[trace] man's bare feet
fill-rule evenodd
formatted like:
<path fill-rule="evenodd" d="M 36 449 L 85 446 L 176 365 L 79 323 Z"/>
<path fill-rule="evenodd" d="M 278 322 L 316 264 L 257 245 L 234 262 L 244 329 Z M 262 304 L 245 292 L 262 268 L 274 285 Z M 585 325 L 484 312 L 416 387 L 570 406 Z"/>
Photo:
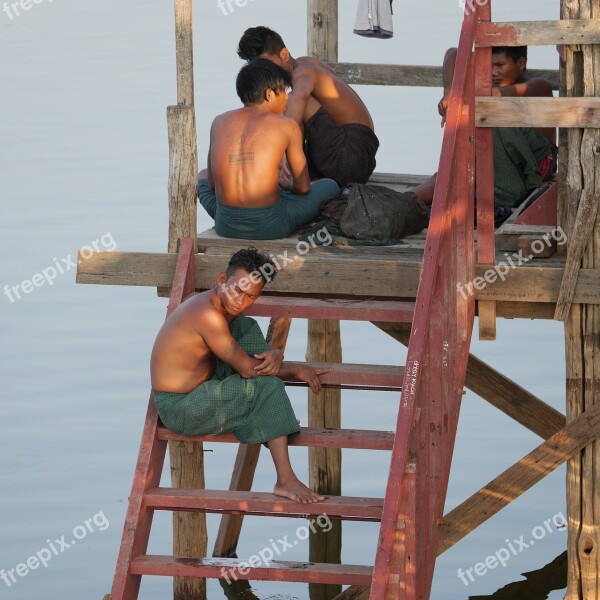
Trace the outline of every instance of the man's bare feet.
<path fill-rule="evenodd" d="M 317 494 L 311 490 L 305 485 L 297 479 L 284 483 L 278 481 L 275 486 L 274 490 L 274 494 L 280 496 L 285 497 L 300 503 L 315 503 L 324 501 L 325 497 Z"/>

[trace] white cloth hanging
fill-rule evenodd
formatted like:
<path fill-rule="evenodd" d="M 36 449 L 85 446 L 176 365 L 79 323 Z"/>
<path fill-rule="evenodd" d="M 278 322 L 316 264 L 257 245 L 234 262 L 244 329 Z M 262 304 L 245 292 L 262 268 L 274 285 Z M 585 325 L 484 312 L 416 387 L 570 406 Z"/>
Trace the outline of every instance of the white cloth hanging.
<path fill-rule="evenodd" d="M 358 35 L 383 39 L 387 39 L 393 37 L 392 0 L 359 0 L 357 16 L 355 24 L 354 33 Z"/>

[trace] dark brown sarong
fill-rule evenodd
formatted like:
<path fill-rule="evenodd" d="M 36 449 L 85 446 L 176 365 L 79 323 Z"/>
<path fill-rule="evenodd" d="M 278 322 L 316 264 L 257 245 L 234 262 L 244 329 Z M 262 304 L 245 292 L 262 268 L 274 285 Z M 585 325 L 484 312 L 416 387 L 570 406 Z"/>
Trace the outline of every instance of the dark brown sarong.
<path fill-rule="evenodd" d="M 376 163 L 375 156 L 379 146 L 379 140 L 373 131 L 364 125 L 358 124 L 337 125 L 325 108 L 321 108 L 306 124 L 305 129 L 306 134 L 305 151 L 308 160 L 309 172 L 311 179 L 328 178 L 335 180 L 342 188 L 349 183 L 366 183 L 375 169 Z"/>

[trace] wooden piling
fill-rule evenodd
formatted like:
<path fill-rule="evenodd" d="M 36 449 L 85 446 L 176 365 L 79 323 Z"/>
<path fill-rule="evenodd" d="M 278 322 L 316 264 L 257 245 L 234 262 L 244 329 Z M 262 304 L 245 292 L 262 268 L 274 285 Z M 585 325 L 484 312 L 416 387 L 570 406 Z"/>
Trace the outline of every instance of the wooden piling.
<path fill-rule="evenodd" d="M 338 0 L 308 0 L 308 55 L 323 61 L 338 63 Z M 324 495 L 341 495 L 341 450 L 328 448 L 309 448 L 309 484 L 312 489 Z M 308 337 L 307 360 L 318 362 L 341 362 L 342 357 L 339 321 L 308 320 Z M 308 402 L 308 427 L 341 428 L 341 390 L 324 390 L 319 397 L 309 391 Z M 342 539 L 341 522 L 337 521 L 329 532 L 325 533 L 318 529 L 310 534 L 310 560 L 316 562 L 340 563 Z M 341 593 L 341 586 L 310 584 L 309 591 L 311 600 L 330 600 Z"/>
<path fill-rule="evenodd" d="M 174 0 L 176 44 L 177 84 L 177 106 L 168 106 L 167 113 L 169 144 L 169 225 L 168 252 L 177 252 L 180 238 L 189 237 L 195 240 L 197 236 L 197 180 L 198 168 L 194 97 L 192 15 L 192 0 Z M 172 487 L 205 488 L 204 472 L 203 444 L 190 442 L 169 442 Z M 173 551 L 175 556 L 206 556 L 207 550 L 206 518 L 205 513 L 173 512 Z M 174 600 L 204 600 L 206 596 L 206 581 L 202 579 L 174 577 Z"/>
<path fill-rule="evenodd" d="M 309 484 L 312 489 L 324 495 L 341 496 L 341 450 L 336 448 L 312 447 L 309 450 Z M 339 321 L 309 320 L 308 329 L 308 346 L 306 358 L 308 362 L 342 363 L 342 353 Z M 341 390 L 327 389 L 317 396 L 309 391 L 308 404 L 308 427 L 341 429 Z M 340 521 L 334 521 L 329 532 L 324 532 L 318 528 L 310 533 L 310 542 L 309 560 L 313 562 L 341 563 L 342 530 Z M 310 600 L 330 600 L 341 593 L 341 585 L 310 584 Z"/>
<path fill-rule="evenodd" d="M 582 600 L 600 597 L 600 510 L 600 441 L 595 441 L 569 461 L 567 472 L 568 548 L 568 583 L 566 600 Z M 589 208 L 591 201 L 596 207 L 600 198 L 600 129 L 571 129 L 568 138 L 568 160 L 560 165 L 560 177 L 567 181 L 562 204 L 568 239 L 568 258 L 575 251 L 582 259 L 576 263 L 585 269 L 600 269 L 600 217 L 596 211 L 586 232 L 578 230 L 575 224 Z M 568 422 L 600 403 L 600 305 L 571 304 L 569 311 L 563 302 L 563 313 L 556 316 L 566 316 L 565 327 L 567 383 L 567 418 Z M 600 46 L 585 45 L 565 47 L 565 89 L 567 96 L 600 97 Z M 577 3 L 562 0 L 562 17 L 566 19 L 600 18 L 600 3 L 596 0 L 581 0 Z M 563 295 L 567 302 L 570 298 L 567 289 Z"/>

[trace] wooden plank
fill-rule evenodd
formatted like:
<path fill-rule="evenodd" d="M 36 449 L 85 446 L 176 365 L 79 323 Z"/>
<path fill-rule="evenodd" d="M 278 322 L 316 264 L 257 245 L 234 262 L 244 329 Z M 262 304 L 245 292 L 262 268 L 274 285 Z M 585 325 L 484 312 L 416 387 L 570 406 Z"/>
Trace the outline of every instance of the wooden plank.
<path fill-rule="evenodd" d="M 336 596 L 333 600 L 369 600 L 370 590 L 370 586 L 352 586 L 345 590 L 340 594 Z"/>
<path fill-rule="evenodd" d="M 355 85 L 374 85 L 416 87 L 443 87 L 442 66 L 430 66 L 406 65 L 358 63 L 340 63 L 330 62 L 329 64 L 347 83 Z M 554 90 L 558 90 L 559 79 L 557 70 L 540 70 L 528 69 L 530 76 L 544 78 L 550 82 Z"/>
<path fill-rule="evenodd" d="M 245 314 L 252 316 L 264 316 L 287 317 L 310 319 L 356 320 L 360 321 L 371 320 L 390 322 L 413 322 L 415 303 L 386 301 L 317 299 L 310 298 L 294 297 L 261 296 L 256 302 Z"/>
<path fill-rule="evenodd" d="M 319 377 L 324 388 L 335 386 L 372 386 L 388 388 L 392 391 L 400 391 L 404 375 L 404 367 L 398 366 L 344 363 L 322 362 L 311 361 L 304 363 L 288 361 L 287 364 L 294 365 L 307 364 L 316 369 L 325 368 L 333 368 L 332 372 L 321 375 Z M 334 356 L 341 356 L 341 351 L 328 354 Z M 312 356 L 318 355 L 314 352 L 308 352 L 307 355 Z M 326 355 L 323 351 L 320 355 Z M 325 427 L 333 427 L 331 424 Z"/>
<path fill-rule="evenodd" d="M 567 425 L 565 416 L 472 354 L 469 354 L 465 383 L 466 387 L 519 423 L 544 439 L 548 439 Z M 404 324 L 372 323 L 377 327 L 404 345 L 408 345 L 410 337 L 410 327 Z"/>
<path fill-rule="evenodd" d="M 381 172 L 374 172 L 371 176 L 369 183 L 379 184 L 384 185 L 388 184 L 409 187 L 415 187 L 431 177 L 428 175 L 404 174 L 400 174 Z"/>
<path fill-rule="evenodd" d="M 555 227 L 547 225 L 542 225 L 505 223 L 498 230 L 495 235 L 496 249 L 498 253 L 497 260 L 506 262 L 508 255 L 501 256 L 501 252 L 518 252 L 518 239 L 523 236 L 535 235 L 540 237 L 547 236 L 551 237 Z"/>
<path fill-rule="evenodd" d="M 357 449 L 391 450 L 394 439 L 394 432 L 366 430 L 342 429 L 332 429 L 307 427 L 301 429 L 301 433 L 291 442 L 291 446 L 308 447 L 349 448 Z M 184 440 L 214 443 L 239 443 L 233 434 L 211 435 L 185 436 L 170 431 L 164 428 L 159 428 L 158 435 L 159 440 Z"/>
<path fill-rule="evenodd" d="M 338 0 L 308 0 L 308 55 L 323 61 L 338 62 Z"/>
<path fill-rule="evenodd" d="M 309 447 L 309 488 L 322 495 L 341 495 L 342 485 L 342 454 L 340 448 Z M 337 320 L 320 320 L 310 319 L 308 323 L 308 339 L 306 356 L 309 363 L 342 362 L 342 350 L 340 324 Z M 340 429 L 342 420 L 341 415 L 341 390 L 324 390 L 318 395 L 313 394 L 309 388 L 308 393 L 308 427 Z M 312 532 L 309 538 L 309 559 L 314 562 L 341 563 L 342 533 L 342 523 L 336 523 L 327 534 L 318 531 Z M 316 600 L 327 600 L 342 592 L 341 587 L 311 586 L 310 596 Z M 323 383 L 336 372 L 320 376 Z M 346 379 L 339 372 L 340 382 Z M 340 369 L 341 365 L 334 368 Z"/>
<path fill-rule="evenodd" d="M 592 195 L 589 190 L 583 189 L 575 222 L 574 237 L 569 241 L 567 258 L 555 313 L 555 320 L 565 321 L 570 310 L 573 300 L 583 256 L 592 237 L 598 212 L 598 197 Z M 600 174 L 600 149 L 595 153 L 597 165 L 596 172 Z"/>
<path fill-rule="evenodd" d="M 557 226 L 558 182 L 554 182 L 540 197 L 535 200 L 533 204 L 521 212 L 513 222 L 515 225 L 522 224 L 543 225 L 555 227 Z"/>
<path fill-rule="evenodd" d="M 557 242 L 553 239 L 546 240 L 538 235 L 523 235 L 518 238 L 517 243 L 518 252 L 525 256 L 534 255 L 538 258 L 550 258 L 556 253 L 557 247 Z M 542 251 L 538 251 L 540 247 Z"/>
<path fill-rule="evenodd" d="M 600 437 L 600 403 L 576 418 L 563 429 L 557 433 L 446 515 L 441 522 L 441 538 L 438 550 L 440 555 L 472 531 L 560 466 L 569 458 Z"/>
<path fill-rule="evenodd" d="M 600 44 L 600 22 L 598 19 L 530 21 L 510 22 L 481 23 L 476 30 L 475 43 L 477 47 L 510 46 L 574 45 L 587 44 Z"/>
<path fill-rule="evenodd" d="M 271 493 L 211 490 L 158 488 L 152 488 L 146 494 L 145 499 L 148 506 L 158 510 L 184 510 L 214 513 L 232 513 L 259 516 L 294 518 L 315 518 L 324 514 L 333 519 L 372 522 L 380 521 L 383 504 L 383 499 L 377 498 L 353 497 L 329 495 L 324 502 L 312 504 L 303 504 L 286 499 Z"/>
<path fill-rule="evenodd" d="M 365 566 L 310 563 L 283 561 L 272 562 L 268 566 L 256 561 L 252 561 L 260 566 L 250 567 L 247 562 L 235 559 L 217 558 L 204 559 L 190 558 L 176 558 L 168 556 L 154 556 L 142 555 L 131 563 L 132 574 L 138 575 L 180 576 L 189 577 L 223 578 L 228 575 L 232 579 L 264 581 L 277 581 L 295 583 L 317 583 L 367 585 L 371 579 L 372 567 Z"/>
<path fill-rule="evenodd" d="M 476 122 L 478 127 L 486 128 L 501 127 L 520 127 L 549 128 L 553 127 L 574 128 L 600 128 L 600 98 L 555 98 L 477 97 L 476 102 Z"/>
<path fill-rule="evenodd" d="M 280 273 L 269 286 L 269 292 L 276 292 L 308 295 L 355 296 L 358 290 L 368 298 L 415 298 L 422 266 L 418 263 L 382 262 L 376 271 L 371 260 L 318 258 L 313 260 L 306 259 L 303 265 Z M 141 253 L 95 252 L 87 259 L 80 255 L 76 282 L 86 284 L 169 287 L 177 255 Z M 558 298 L 563 272 L 563 268 L 529 266 L 510 269 L 505 282 L 499 281 L 488 283 L 483 290 L 475 290 L 475 299 L 509 302 L 555 303 Z M 600 274 L 595 269 L 581 269 L 573 302 L 585 304 L 600 304 Z M 197 289 L 210 289 L 214 284 L 216 275 L 223 267 L 223 257 L 196 255 Z M 483 276 L 487 269 L 481 265 L 477 270 L 477 276 Z M 361 281 L 360 291 L 356 287 L 356 281 Z"/>

